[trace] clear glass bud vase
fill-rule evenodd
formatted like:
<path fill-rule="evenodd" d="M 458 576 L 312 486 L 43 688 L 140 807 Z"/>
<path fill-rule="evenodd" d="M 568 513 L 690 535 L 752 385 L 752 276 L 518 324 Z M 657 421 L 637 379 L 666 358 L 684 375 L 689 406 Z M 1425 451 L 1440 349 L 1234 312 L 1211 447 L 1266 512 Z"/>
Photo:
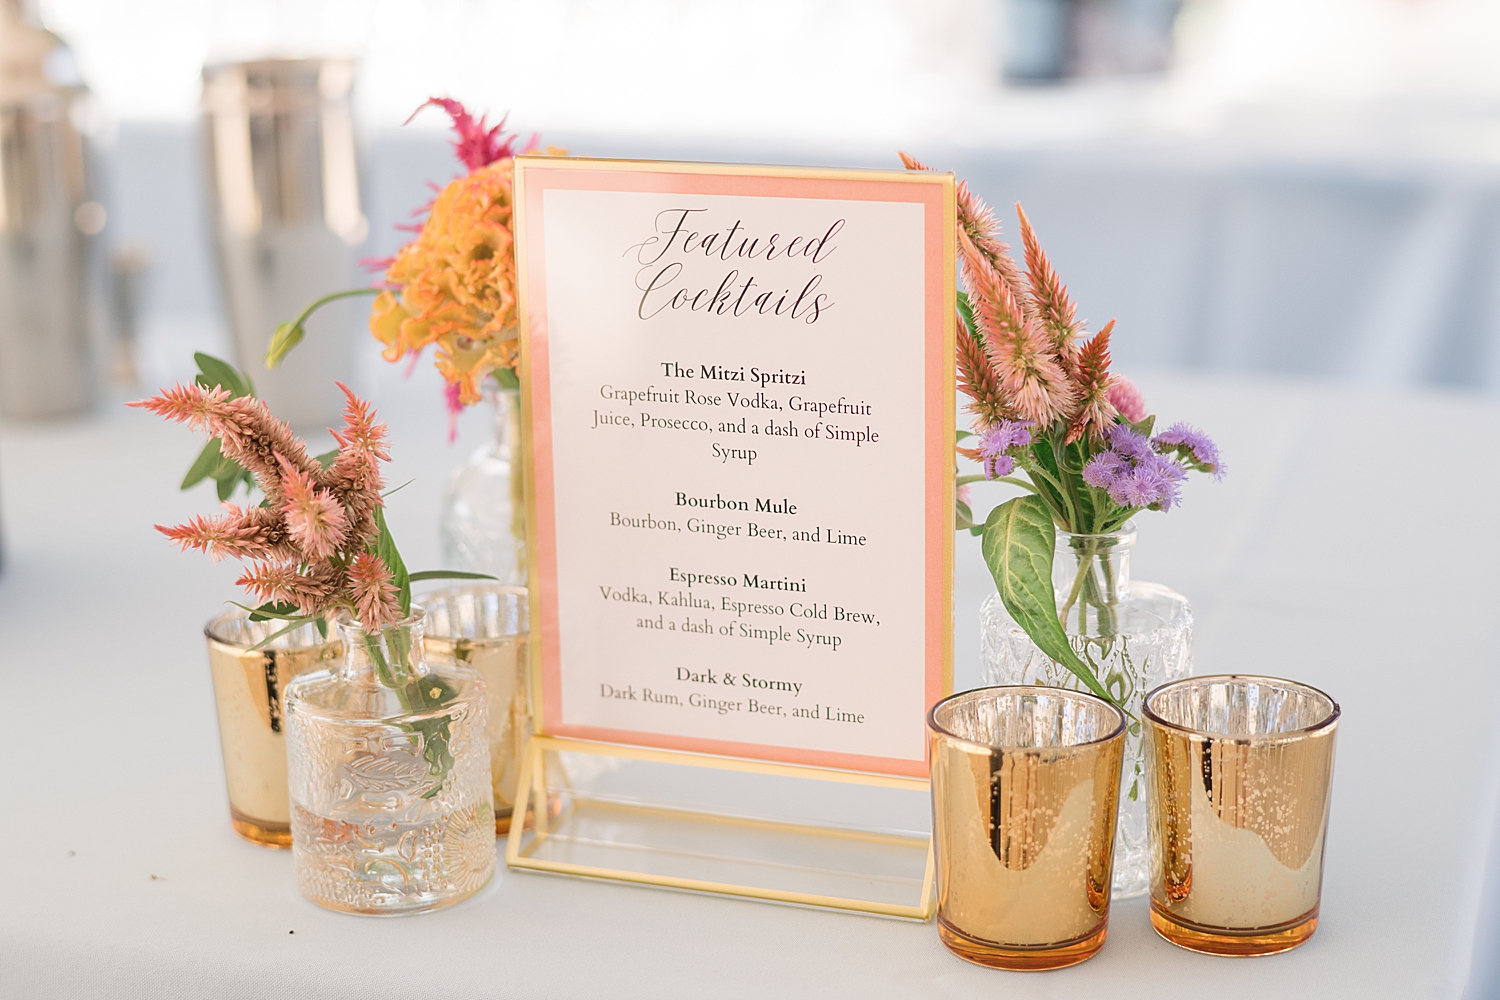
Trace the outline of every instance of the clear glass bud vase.
<path fill-rule="evenodd" d="M 520 410 L 518 389 L 501 388 L 487 380 L 483 393 L 494 409 L 493 436 L 452 472 L 447 488 L 440 525 L 443 562 L 450 568 L 490 574 L 502 585 L 525 586 L 526 581 L 526 553 L 525 494 L 520 453 Z"/>
<path fill-rule="evenodd" d="M 418 610 L 406 620 L 379 631 L 368 631 L 346 616 L 337 623 L 348 653 L 340 668 L 299 675 L 286 689 L 288 771 L 293 855 L 299 889 L 310 899 L 331 909 L 375 915 L 422 912 L 458 902 L 483 888 L 494 871 L 495 847 L 485 689 L 477 672 L 463 664 L 427 665 L 423 654 L 424 613 Z"/>
<path fill-rule="evenodd" d="M 1131 522 L 1118 532 L 1099 535 L 1058 533 L 1052 579 L 1057 605 L 1074 650 L 1133 718 L 1128 719 L 1114 862 L 1113 896 L 1118 899 L 1144 894 L 1149 880 L 1147 813 L 1141 745 L 1141 706 L 1144 693 L 1158 685 L 1191 673 L 1192 614 L 1187 599 L 1163 586 L 1130 579 L 1130 555 L 1137 536 Z M 1040 684 L 1078 690 L 1088 690 L 1077 677 L 1038 649 L 1024 630 L 1010 618 L 997 592 L 989 596 L 981 608 L 982 671 L 986 685 Z"/>

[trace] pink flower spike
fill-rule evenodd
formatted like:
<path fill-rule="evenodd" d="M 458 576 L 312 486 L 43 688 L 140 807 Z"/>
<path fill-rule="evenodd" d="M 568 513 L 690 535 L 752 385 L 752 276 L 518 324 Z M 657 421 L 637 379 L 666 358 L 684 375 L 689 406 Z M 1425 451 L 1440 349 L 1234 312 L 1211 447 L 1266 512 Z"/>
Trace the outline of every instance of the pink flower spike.
<path fill-rule="evenodd" d="M 362 552 L 349 565 L 347 575 L 358 621 L 367 629 L 378 629 L 395 622 L 399 616 L 399 608 L 396 601 L 397 590 L 392 581 L 392 575 L 382 560 L 371 553 Z"/>
<path fill-rule="evenodd" d="M 1106 393 L 1107 398 L 1121 416 L 1131 423 L 1137 423 L 1146 418 L 1147 412 L 1143 397 L 1139 390 L 1129 379 L 1119 375 L 1113 375 Z"/>
<path fill-rule="evenodd" d="M 297 603 L 300 579 L 295 561 L 259 563 L 247 568 L 235 584 L 249 591 L 261 602 L 288 603 Z"/>
<path fill-rule="evenodd" d="M 496 125 L 487 129 L 484 115 L 476 121 L 459 101 L 433 97 L 413 111 L 412 118 L 425 107 L 433 105 L 439 106 L 449 114 L 457 138 L 452 143 L 456 155 L 471 173 L 495 161 L 513 156 L 517 137 L 504 132 L 505 117 Z"/>
<path fill-rule="evenodd" d="M 125 403 L 129 407 L 142 408 L 173 421 L 185 423 L 195 431 L 204 431 L 212 418 L 219 415 L 230 398 L 229 390 L 221 388 L 206 389 L 194 382 L 186 386 L 179 384 L 164 390 L 157 397 Z"/>
<path fill-rule="evenodd" d="M 346 402 L 344 413 L 345 427 L 343 432 L 329 430 L 342 451 L 357 451 L 374 459 L 389 462 L 391 457 L 386 443 L 387 429 L 385 423 L 375 420 L 375 412 L 366 401 L 360 399 L 344 384 L 335 382 L 339 389 L 345 394 Z"/>
<path fill-rule="evenodd" d="M 303 553 L 311 560 L 322 560 L 334 555 L 347 538 L 348 518 L 342 507 L 329 491 L 316 489 L 311 478 L 281 458 L 283 472 L 282 487 L 285 499 L 281 509 L 286 521 L 288 533 Z"/>

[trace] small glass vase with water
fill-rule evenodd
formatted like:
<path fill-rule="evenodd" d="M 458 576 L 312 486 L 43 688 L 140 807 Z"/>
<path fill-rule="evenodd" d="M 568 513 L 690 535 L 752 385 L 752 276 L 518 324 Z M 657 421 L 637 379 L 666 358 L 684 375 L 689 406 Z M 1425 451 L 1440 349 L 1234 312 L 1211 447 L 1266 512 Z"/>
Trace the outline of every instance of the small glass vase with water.
<path fill-rule="evenodd" d="M 1052 580 L 1058 611 L 1073 649 L 1128 714 L 1114 859 L 1113 896 L 1118 899 L 1141 895 L 1147 890 L 1149 880 L 1146 794 L 1142 756 L 1141 706 L 1144 693 L 1165 682 L 1187 676 L 1191 671 L 1192 611 L 1186 598 L 1163 586 L 1131 579 L 1130 554 L 1137 538 L 1133 523 L 1126 523 L 1119 531 L 1106 534 L 1075 534 L 1058 530 Z M 1088 691 L 1073 673 L 1044 654 L 1007 612 L 998 593 L 991 594 L 981 607 L 982 677 L 986 685 L 1036 684 Z"/>
<path fill-rule="evenodd" d="M 310 900 L 332 909 L 372 915 L 424 912 L 457 902 L 479 891 L 494 873 L 495 849 L 486 692 L 479 674 L 462 663 L 428 664 L 424 658 L 424 613 L 419 609 L 406 619 L 382 630 L 368 630 L 346 615 L 336 623 L 348 653 L 340 668 L 301 675 L 286 688 L 288 766 L 293 856 L 299 888 Z"/>

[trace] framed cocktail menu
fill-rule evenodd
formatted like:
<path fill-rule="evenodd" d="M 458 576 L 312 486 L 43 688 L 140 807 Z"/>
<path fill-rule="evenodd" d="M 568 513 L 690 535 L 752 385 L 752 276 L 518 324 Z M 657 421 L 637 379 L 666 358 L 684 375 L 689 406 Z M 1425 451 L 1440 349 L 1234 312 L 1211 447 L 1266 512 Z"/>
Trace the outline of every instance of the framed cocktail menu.
<path fill-rule="evenodd" d="M 527 462 L 537 729 L 544 735 L 887 775 L 925 777 L 925 711 L 950 690 L 954 427 L 954 190 L 951 175 L 535 157 L 515 160 L 515 201 Z"/>

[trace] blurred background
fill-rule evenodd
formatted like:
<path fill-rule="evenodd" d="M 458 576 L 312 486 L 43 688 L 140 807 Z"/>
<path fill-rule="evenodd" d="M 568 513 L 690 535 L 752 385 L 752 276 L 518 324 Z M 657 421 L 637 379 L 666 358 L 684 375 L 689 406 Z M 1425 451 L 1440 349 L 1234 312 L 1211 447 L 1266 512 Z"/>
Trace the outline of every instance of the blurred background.
<path fill-rule="evenodd" d="M 38 60 L 49 87 L 72 88 L 66 116 L 80 134 L 87 177 L 68 214 L 87 242 L 89 364 L 103 387 L 191 376 L 193 349 L 232 356 L 237 325 L 264 337 L 305 295 L 361 281 L 354 261 L 391 254 L 407 235 L 394 228 L 459 170 L 447 147 L 446 117 L 434 108 L 402 125 L 428 95 L 447 95 L 579 154 L 892 167 L 898 146 L 938 168 L 951 168 L 998 207 L 1020 200 L 1093 325 L 1117 315 L 1116 368 L 1251 370 L 1382 384 L 1439 384 L 1491 395 L 1500 390 L 1500 66 L 1493 56 L 1500 6 L 1468 0 L 620 0 L 4 0 L 7 36 L 0 57 L 9 80 Z M 370 380 L 381 366 L 362 330 L 363 300 L 319 313 L 328 364 Z M 26 25 L 56 33 L 54 49 L 18 43 Z"/>

